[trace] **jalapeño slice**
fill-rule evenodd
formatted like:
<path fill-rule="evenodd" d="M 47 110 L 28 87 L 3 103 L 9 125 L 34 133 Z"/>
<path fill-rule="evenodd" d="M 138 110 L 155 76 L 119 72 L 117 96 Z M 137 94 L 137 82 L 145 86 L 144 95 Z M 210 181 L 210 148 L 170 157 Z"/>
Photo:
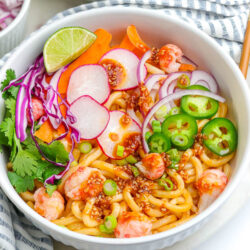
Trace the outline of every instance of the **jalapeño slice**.
<path fill-rule="evenodd" d="M 148 145 L 151 153 L 162 153 L 167 151 L 171 148 L 171 144 L 169 138 L 168 138 L 164 135 L 160 133 L 155 133 L 149 137 L 148 141 Z"/>
<path fill-rule="evenodd" d="M 178 114 L 167 117 L 165 120 L 162 124 L 162 133 L 166 136 L 170 138 L 174 135 L 178 134 L 185 135 L 189 138 L 193 137 L 197 132 L 198 130 L 196 120 L 192 117 L 186 114 Z"/>
<path fill-rule="evenodd" d="M 176 148 L 180 150 L 185 150 L 189 148 L 193 145 L 194 141 L 194 139 L 193 138 L 189 138 L 188 136 L 180 134 L 176 134 L 171 137 L 171 141 L 173 145 Z"/>
<path fill-rule="evenodd" d="M 237 144 L 237 132 L 235 127 L 231 121 L 229 119 L 225 118 L 215 118 L 209 122 L 204 126 L 202 130 L 203 138 L 204 145 L 210 150 L 214 153 L 220 156 L 224 156 L 229 154 L 236 150 Z"/>
<path fill-rule="evenodd" d="M 187 96 L 183 96 L 181 99 L 181 109 L 183 112 L 188 114 L 192 116 L 197 119 L 201 119 L 210 118 L 214 115 L 215 115 L 218 110 L 219 105 L 218 101 L 215 100 L 211 98 L 203 96 L 195 96 L 189 95 Z M 193 85 L 186 88 L 189 89 L 197 89 L 201 90 L 210 91 L 210 90 L 203 86 L 199 85 Z"/>

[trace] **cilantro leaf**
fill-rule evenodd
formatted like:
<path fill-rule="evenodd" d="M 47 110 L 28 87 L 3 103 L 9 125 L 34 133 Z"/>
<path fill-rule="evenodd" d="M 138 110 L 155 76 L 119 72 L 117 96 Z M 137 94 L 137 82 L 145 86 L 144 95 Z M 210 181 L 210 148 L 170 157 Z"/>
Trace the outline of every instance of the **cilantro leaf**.
<path fill-rule="evenodd" d="M 44 143 L 41 143 L 40 145 L 41 149 L 43 152 L 50 160 L 62 163 L 65 163 L 69 161 L 69 154 L 65 149 L 64 145 L 59 141 L 55 141 L 49 145 Z"/>
<path fill-rule="evenodd" d="M 15 114 L 16 104 L 16 100 L 14 98 L 10 98 L 6 100 L 5 101 L 6 111 L 6 115 L 4 116 L 9 117 L 13 118 L 13 122 L 15 122 Z"/>
<path fill-rule="evenodd" d="M 19 150 L 13 162 L 13 168 L 15 172 L 19 175 L 23 177 L 27 175 L 30 176 L 31 176 L 35 173 L 37 165 L 37 162 L 35 158 L 32 154 L 27 151 L 21 150 Z"/>
<path fill-rule="evenodd" d="M 12 120 L 10 119 L 12 118 L 6 118 L 0 125 L 0 130 L 4 135 L 7 139 L 7 145 L 12 146 L 13 142 L 14 128 L 14 124 Z"/>
<path fill-rule="evenodd" d="M 16 80 L 16 76 L 14 70 L 10 69 L 9 68 L 6 72 L 6 79 L 1 82 L 1 85 L 0 90 L 3 91 L 3 89 L 9 85 L 10 81 L 14 80 L 15 78 Z M 2 93 L 2 95 L 3 99 L 7 99 L 11 96 L 15 98 L 17 97 L 17 92 L 18 94 L 19 87 L 14 87 L 14 86 L 12 87 L 6 91 Z"/>
<path fill-rule="evenodd" d="M 47 184 L 46 185 L 46 191 L 49 195 L 51 197 L 53 193 L 57 188 L 57 185 Z"/>
<path fill-rule="evenodd" d="M 11 183 L 16 189 L 16 190 L 18 193 L 27 191 L 28 190 L 32 191 L 34 188 L 34 182 L 33 178 L 28 176 L 22 177 L 18 175 L 14 172 L 8 172 L 8 177 Z"/>

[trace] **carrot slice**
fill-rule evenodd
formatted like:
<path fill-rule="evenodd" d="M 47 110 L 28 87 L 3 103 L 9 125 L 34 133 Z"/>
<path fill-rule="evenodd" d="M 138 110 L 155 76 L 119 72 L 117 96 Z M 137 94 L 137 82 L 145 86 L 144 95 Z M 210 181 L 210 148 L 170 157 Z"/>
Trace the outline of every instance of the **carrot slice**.
<path fill-rule="evenodd" d="M 127 34 L 130 41 L 135 47 L 144 53 L 151 48 L 142 40 L 137 31 L 135 26 L 133 25 L 131 25 L 127 27 Z"/>
<path fill-rule="evenodd" d="M 180 69 L 179 67 L 179 71 L 192 71 L 196 70 L 196 67 L 190 64 L 181 64 Z"/>
<path fill-rule="evenodd" d="M 97 36 L 97 38 L 93 45 L 79 57 L 73 62 L 69 65 L 67 69 L 63 72 L 58 85 L 58 90 L 60 94 L 66 94 L 69 80 L 72 72 L 78 67 L 87 64 L 94 64 L 98 62 L 105 52 L 106 53 L 109 49 L 110 51 L 110 44 L 112 37 L 110 33 L 103 29 L 99 29 L 94 32 Z"/>
<path fill-rule="evenodd" d="M 52 126 L 48 120 L 44 122 L 41 126 L 35 133 L 34 135 L 40 139 L 44 142 L 50 143 L 53 139 L 53 134 L 54 130 Z"/>

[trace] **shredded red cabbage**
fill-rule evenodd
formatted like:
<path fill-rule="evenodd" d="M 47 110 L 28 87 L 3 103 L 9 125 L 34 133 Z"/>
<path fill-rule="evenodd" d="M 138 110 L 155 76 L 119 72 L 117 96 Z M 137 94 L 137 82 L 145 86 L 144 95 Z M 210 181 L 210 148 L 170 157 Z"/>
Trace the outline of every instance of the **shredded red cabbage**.
<path fill-rule="evenodd" d="M 28 115 L 30 119 L 31 130 L 30 131 L 31 137 L 40 153 L 44 159 L 53 164 L 60 167 L 64 167 L 63 171 L 57 175 L 53 175 L 46 180 L 45 183 L 54 184 L 55 180 L 59 180 L 68 170 L 70 165 L 74 158 L 72 153 L 76 142 L 80 142 L 80 132 L 71 126 L 76 122 L 76 119 L 69 110 L 69 106 L 57 90 L 57 83 L 53 86 L 45 82 L 45 69 L 42 54 L 35 61 L 33 65 L 29 68 L 27 72 L 14 81 L 13 81 L 2 91 L 5 91 L 11 87 L 15 87 L 20 86 L 16 103 L 16 136 L 22 143 L 27 137 L 26 131 L 28 122 L 27 121 L 26 110 L 28 111 Z M 56 121 L 58 126 L 61 124 L 65 127 L 65 132 L 50 143 L 52 143 L 56 140 L 60 140 L 67 136 L 70 131 L 72 145 L 69 154 L 69 161 L 65 164 L 56 162 L 51 160 L 43 153 L 35 136 L 34 135 L 34 129 L 35 123 L 32 110 L 32 97 L 35 97 L 41 100 L 45 113 L 45 115 L 40 118 L 39 124 L 41 124 L 48 119 Z M 62 103 L 67 107 L 66 118 L 61 114 L 60 107 Z M 60 76 L 67 66 L 58 71 Z M 58 103 L 58 98 L 60 98 L 62 102 Z M 57 77 L 57 82 L 61 77 Z"/>

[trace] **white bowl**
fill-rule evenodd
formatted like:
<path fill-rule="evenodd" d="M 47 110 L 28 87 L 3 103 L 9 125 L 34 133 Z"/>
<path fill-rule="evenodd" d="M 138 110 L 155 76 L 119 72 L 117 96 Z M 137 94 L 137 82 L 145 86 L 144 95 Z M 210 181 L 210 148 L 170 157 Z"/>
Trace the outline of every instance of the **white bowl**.
<path fill-rule="evenodd" d="M 1 57 L 15 47 L 22 41 L 24 37 L 28 14 L 30 4 L 30 0 L 24 0 L 23 4 L 20 11 L 16 17 L 4 30 L 0 31 L 0 57 Z"/>
<path fill-rule="evenodd" d="M 235 121 L 237 125 L 239 133 L 239 143 L 236 156 L 232 163 L 233 167 L 233 171 L 232 176 L 225 190 L 215 202 L 207 209 L 202 213 L 186 223 L 180 226 L 164 232 L 140 238 L 120 239 L 115 239 L 94 237 L 78 234 L 58 226 L 48 221 L 39 215 L 27 205 L 19 196 L 9 182 L 6 172 L 6 159 L 2 154 L 0 157 L 0 165 L 1 187 L 10 199 L 25 215 L 30 220 L 39 228 L 57 240 L 80 249 L 103 250 L 124 250 L 130 247 L 134 250 L 146 248 L 148 250 L 155 249 L 159 249 L 173 244 L 178 241 L 182 240 L 200 228 L 210 217 L 225 201 L 231 194 L 239 182 L 242 175 L 248 164 L 248 153 L 250 149 L 249 119 L 250 117 L 250 97 L 246 82 L 237 66 L 234 62 L 222 49 L 217 43 L 201 31 L 178 19 L 150 10 L 144 10 L 136 8 L 114 7 L 107 7 L 74 14 L 57 21 L 42 29 L 20 45 L 4 66 L 0 75 L 2 79 L 7 68 L 13 68 L 18 75 L 24 72 L 42 50 L 43 45 L 47 38 L 54 32 L 61 27 L 78 25 L 94 30 L 98 28 L 103 28 L 113 33 L 114 41 L 120 40 L 125 31 L 125 28 L 130 24 L 135 24 L 144 40 L 150 44 L 159 47 L 166 43 L 174 43 L 178 45 L 183 49 L 185 54 L 214 75 L 218 82 L 223 96 L 227 99 L 230 115 Z M 0 110 L 3 114 L 3 103 L 1 99 L 1 106 Z"/>

